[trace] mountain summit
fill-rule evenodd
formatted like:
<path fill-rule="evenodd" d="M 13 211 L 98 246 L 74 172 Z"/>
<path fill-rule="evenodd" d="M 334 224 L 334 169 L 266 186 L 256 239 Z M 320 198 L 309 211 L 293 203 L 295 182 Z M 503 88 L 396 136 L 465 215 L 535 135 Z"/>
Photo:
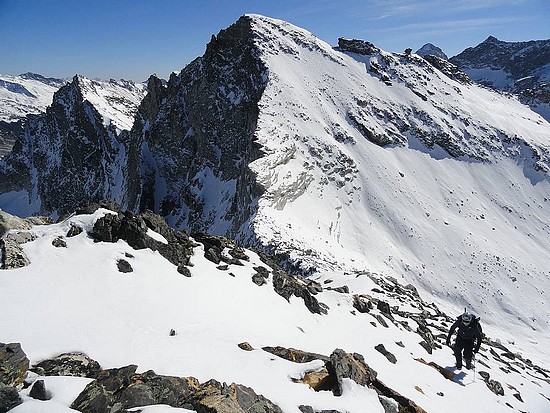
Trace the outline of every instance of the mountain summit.
<path fill-rule="evenodd" d="M 436 56 L 442 59 L 447 60 L 448 58 L 446 54 L 442 51 L 442 49 L 430 43 L 427 43 L 418 50 L 416 51 L 416 55 L 417 54 L 424 57 L 425 56 Z"/>
<path fill-rule="evenodd" d="M 548 340 L 550 312 L 544 298 L 550 288 L 548 275 L 550 258 L 549 146 L 550 124 L 514 98 L 450 77 L 417 55 L 388 53 L 363 40 L 341 39 L 334 48 L 307 31 L 285 22 L 257 15 L 246 15 L 211 39 L 204 53 L 165 84 L 155 77 L 149 78 L 147 95 L 140 104 L 131 131 L 120 135 L 96 102 L 84 98 L 86 85 L 77 78 L 58 92 L 50 109 L 27 124 L 25 135 L 0 165 L 0 208 L 18 215 L 41 213 L 56 217 L 71 213 L 81 203 L 107 198 L 134 212 L 150 209 L 161 214 L 174 228 L 227 236 L 277 256 L 288 266 L 306 275 L 320 271 L 371 271 L 391 275 L 414 286 L 445 308 L 472 308 L 491 324 L 492 319 L 525 332 L 524 338 L 516 338 L 527 349 Z M 516 306 L 514 302 L 529 302 L 529 306 Z"/>

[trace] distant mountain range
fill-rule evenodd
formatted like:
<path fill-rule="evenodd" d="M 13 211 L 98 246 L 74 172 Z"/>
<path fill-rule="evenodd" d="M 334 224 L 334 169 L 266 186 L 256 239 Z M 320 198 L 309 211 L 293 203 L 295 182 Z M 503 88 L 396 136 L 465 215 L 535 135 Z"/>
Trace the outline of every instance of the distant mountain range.
<path fill-rule="evenodd" d="M 0 75 L 0 156 L 10 150 L 17 135 L 22 134 L 27 115 L 37 115 L 45 112 L 47 107 L 51 105 L 54 93 L 71 80 L 48 78 L 32 73 L 26 73 L 18 76 Z M 131 129 L 134 114 L 145 93 L 145 85 L 123 80 L 115 80 L 105 81 L 88 79 L 82 76 L 77 76 L 81 80 L 84 96 L 101 112 L 105 120 L 109 119 L 119 131 Z"/>

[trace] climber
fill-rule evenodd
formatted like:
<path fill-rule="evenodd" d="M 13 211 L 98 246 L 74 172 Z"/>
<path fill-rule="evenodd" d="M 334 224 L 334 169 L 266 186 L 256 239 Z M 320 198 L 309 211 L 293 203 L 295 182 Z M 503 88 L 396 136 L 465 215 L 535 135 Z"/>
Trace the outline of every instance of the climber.
<path fill-rule="evenodd" d="M 479 322 L 479 318 L 465 311 L 461 316 L 460 315 L 451 327 L 447 337 L 446 344 L 450 347 L 450 341 L 453 334 L 458 328 L 456 340 L 452 347 L 456 360 L 456 368 L 460 370 L 462 367 L 462 352 L 463 354 L 467 370 L 472 368 L 472 356 L 479 351 L 482 339 L 482 330 Z"/>

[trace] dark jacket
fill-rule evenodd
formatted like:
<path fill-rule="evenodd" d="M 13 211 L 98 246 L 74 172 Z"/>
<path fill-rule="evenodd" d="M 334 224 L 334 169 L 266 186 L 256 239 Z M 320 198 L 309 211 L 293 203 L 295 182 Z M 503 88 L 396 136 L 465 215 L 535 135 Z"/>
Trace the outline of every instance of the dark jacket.
<path fill-rule="evenodd" d="M 450 343 L 451 337 L 458 328 L 457 336 L 457 340 L 467 341 L 471 341 L 473 346 L 475 339 L 475 347 L 474 351 L 477 352 L 481 346 L 482 336 L 481 327 L 479 323 L 479 318 L 473 316 L 472 322 L 467 326 L 462 322 L 461 318 L 457 319 L 451 327 L 447 337 L 447 343 Z"/>

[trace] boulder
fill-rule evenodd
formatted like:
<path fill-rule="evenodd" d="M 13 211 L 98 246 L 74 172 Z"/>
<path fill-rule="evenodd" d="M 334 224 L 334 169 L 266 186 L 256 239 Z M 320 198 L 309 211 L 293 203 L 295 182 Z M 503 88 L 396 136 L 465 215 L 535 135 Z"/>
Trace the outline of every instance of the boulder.
<path fill-rule="evenodd" d="M 21 387 L 26 376 L 29 365 L 29 360 L 21 347 L 20 343 L 8 343 L 10 344 L 0 343 L 0 383 L 5 385 L 17 388 Z"/>
<path fill-rule="evenodd" d="M 502 384 L 498 381 L 493 379 L 489 379 L 485 381 L 485 382 L 487 386 L 491 391 L 497 395 L 504 396 L 505 393 Z"/>
<path fill-rule="evenodd" d="M 128 273 L 133 272 L 133 269 L 130 263 L 126 260 L 122 259 L 118 259 L 117 261 L 117 265 L 118 271 L 124 273 Z"/>
<path fill-rule="evenodd" d="M 49 393 L 46 389 L 45 385 L 44 380 L 36 380 L 32 386 L 31 391 L 30 389 L 29 396 L 32 398 L 43 401 L 51 399 L 51 395 Z"/>
<path fill-rule="evenodd" d="M 9 411 L 13 408 L 22 403 L 22 401 L 16 388 L 11 386 L 7 386 L 0 382 L 0 413 L 5 413 Z"/>
<path fill-rule="evenodd" d="M 1 260 L 0 265 L 0 269 L 14 269 L 24 267 L 30 264 L 30 261 L 24 252 L 20 244 L 12 234 L 8 234 L 8 235 L 1 239 L 0 240 L 0 256 Z"/>
<path fill-rule="evenodd" d="M 91 378 L 97 378 L 101 372 L 101 368 L 98 362 L 92 359 L 85 354 L 80 352 L 70 352 L 61 354 L 53 358 L 41 361 L 32 367 L 30 370 L 44 376 L 71 376 Z"/>
<path fill-rule="evenodd" d="M 154 251 L 157 251 L 170 262 L 177 266 L 180 273 L 187 275 L 182 267 L 189 264 L 189 257 L 193 254 L 192 244 L 188 236 L 183 232 L 178 232 L 168 227 L 167 223 L 162 223 L 162 218 L 153 214 L 149 211 L 139 215 L 134 214 L 129 211 L 117 215 L 111 214 L 107 214 L 97 220 L 93 227 L 92 236 L 95 241 L 110 242 L 116 242 L 120 239 L 126 241 L 133 249 L 141 249 L 148 248 Z M 166 239 L 167 243 L 156 240 L 148 235 L 149 228 L 161 235 Z"/>
<path fill-rule="evenodd" d="M 353 307 L 359 311 L 361 313 L 368 313 L 372 308 L 373 310 L 373 305 L 369 298 L 363 295 L 359 295 L 355 294 L 353 296 Z"/>
<path fill-rule="evenodd" d="M 330 360 L 330 358 L 326 356 L 320 354 L 307 352 L 300 350 L 292 348 L 287 348 L 279 346 L 273 347 L 266 346 L 261 349 L 265 351 L 287 360 L 297 363 L 306 363 L 315 360 L 321 360 L 326 362 Z"/>
<path fill-rule="evenodd" d="M 194 394 L 191 403 L 194 409 L 198 413 L 282 413 L 282 410 L 276 405 L 261 395 L 256 394 L 253 389 L 245 386 L 233 383 L 229 385 L 220 383 L 214 380 L 210 380 L 202 385 L 199 391 Z"/>
<path fill-rule="evenodd" d="M 53 240 L 52 241 L 52 245 L 57 248 L 66 248 L 67 246 L 66 241 L 60 235 Z"/>
<path fill-rule="evenodd" d="M 83 413 L 106 413 L 123 412 L 127 409 L 147 405 L 164 404 L 168 406 L 192 409 L 191 405 L 186 402 L 195 391 L 199 389 L 199 382 L 193 378 L 183 378 L 157 375 L 152 370 L 140 374 L 136 373 L 137 366 L 130 365 L 121 368 L 104 370 L 99 375 L 96 380 L 88 384 L 71 405 L 71 408 L 78 410 Z"/>
<path fill-rule="evenodd" d="M 360 385 L 366 386 L 369 385 L 375 381 L 378 373 L 375 371 L 366 364 L 362 355 L 355 353 L 347 353 L 341 349 L 335 349 L 329 358 L 331 359 L 325 363 L 329 374 L 335 378 L 336 382 L 335 386 L 332 390 L 335 396 L 342 396 L 342 379 L 347 378 L 351 379 Z"/>
<path fill-rule="evenodd" d="M 258 273 L 254 273 L 252 277 L 252 280 L 256 285 L 261 286 L 267 283 L 267 280 L 260 274 Z"/>
<path fill-rule="evenodd" d="M 396 364 L 397 360 L 395 356 L 390 352 L 387 350 L 383 344 L 377 344 L 379 345 L 375 346 L 375 349 L 385 356 L 392 364 Z"/>
<path fill-rule="evenodd" d="M 0 210 L 0 237 L 3 237 L 8 231 L 13 230 L 28 230 L 32 227 L 26 220 L 10 214 L 4 211 Z"/>
<path fill-rule="evenodd" d="M 68 238 L 76 236 L 83 232 L 83 229 L 80 227 L 72 223 L 71 222 L 70 228 L 67 233 L 66 236 Z"/>
<path fill-rule="evenodd" d="M 294 295 L 303 299 L 306 306 L 311 313 L 320 314 L 326 314 L 327 312 L 326 306 L 318 302 L 318 301 L 311 293 L 305 282 L 294 277 L 279 269 L 273 271 L 273 285 L 276 292 L 283 297 L 288 300 Z"/>

